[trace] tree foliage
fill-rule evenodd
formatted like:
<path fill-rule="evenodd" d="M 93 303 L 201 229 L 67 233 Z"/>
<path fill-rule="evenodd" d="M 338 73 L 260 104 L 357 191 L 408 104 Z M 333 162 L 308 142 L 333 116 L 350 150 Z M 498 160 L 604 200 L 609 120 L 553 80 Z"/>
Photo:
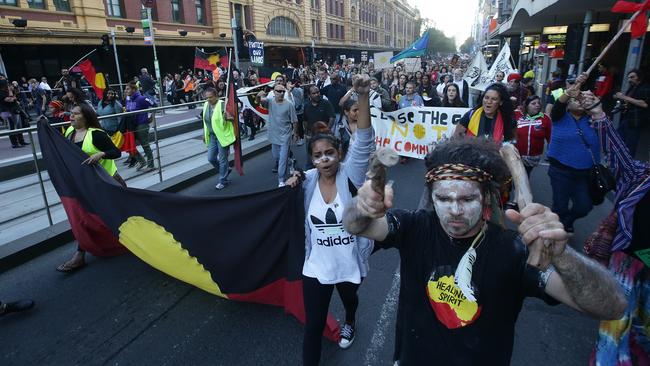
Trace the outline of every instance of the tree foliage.
<path fill-rule="evenodd" d="M 468 37 L 464 42 L 459 48 L 460 52 L 468 54 L 471 53 L 473 44 L 474 44 L 474 40 L 473 37 Z"/>
<path fill-rule="evenodd" d="M 429 52 L 434 53 L 455 53 L 456 51 L 455 39 L 452 37 L 447 37 L 442 31 L 435 28 L 428 28 L 429 36 L 429 41 L 428 46 Z"/>

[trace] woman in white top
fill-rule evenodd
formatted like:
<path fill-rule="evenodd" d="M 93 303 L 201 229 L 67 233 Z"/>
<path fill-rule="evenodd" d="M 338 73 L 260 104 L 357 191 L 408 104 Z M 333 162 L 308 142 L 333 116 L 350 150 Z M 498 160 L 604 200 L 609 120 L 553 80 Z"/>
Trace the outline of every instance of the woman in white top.
<path fill-rule="evenodd" d="M 308 152 L 316 168 L 309 170 L 303 175 L 297 173 L 285 183 L 293 187 L 301 184 L 304 191 L 306 246 L 306 252 L 303 270 L 303 294 L 306 317 L 303 345 L 303 365 L 318 365 L 320 359 L 322 334 L 325 327 L 330 300 L 335 286 L 346 310 L 345 323 L 341 329 L 340 348 L 348 348 L 354 340 L 355 326 L 355 315 L 358 304 L 357 290 L 363 278 L 367 276 L 368 268 L 368 260 L 373 248 L 373 242 L 369 240 L 349 234 L 343 229 L 342 220 L 343 210 L 356 194 L 356 190 L 364 183 L 370 158 L 375 149 L 374 134 L 370 121 L 369 96 L 369 77 L 365 75 L 353 77 L 353 87 L 359 96 L 358 103 L 359 107 L 355 137 L 345 162 L 341 162 L 341 153 L 338 140 L 330 134 L 315 135 L 309 142 Z"/>

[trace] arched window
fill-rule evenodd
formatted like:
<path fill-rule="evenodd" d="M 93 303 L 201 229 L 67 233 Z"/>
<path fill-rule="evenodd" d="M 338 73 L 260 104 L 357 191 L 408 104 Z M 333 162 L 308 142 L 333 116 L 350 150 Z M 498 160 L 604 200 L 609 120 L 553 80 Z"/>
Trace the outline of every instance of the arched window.
<path fill-rule="evenodd" d="M 296 38 L 299 37 L 298 27 L 294 21 L 286 17 L 282 16 L 279 16 L 274 18 L 269 22 L 266 33 L 273 36 L 292 37 Z"/>

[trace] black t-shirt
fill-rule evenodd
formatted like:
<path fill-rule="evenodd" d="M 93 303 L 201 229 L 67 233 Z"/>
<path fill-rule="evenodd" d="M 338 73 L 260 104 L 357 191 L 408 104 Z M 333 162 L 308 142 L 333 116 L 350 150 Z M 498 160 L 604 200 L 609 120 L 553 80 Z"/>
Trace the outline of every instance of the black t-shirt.
<path fill-rule="evenodd" d="M 341 113 L 341 109 L 339 103 L 341 99 L 347 92 L 347 88 L 343 85 L 339 83 L 339 84 L 332 83 L 321 90 L 321 94 L 327 96 L 328 100 L 332 105 L 334 109 L 335 113 Z"/>
<path fill-rule="evenodd" d="M 493 139 L 493 131 L 495 122 L 495 118 L 490 118 L 484 113 L 483 113 L 480 121 L 478 130 L 477 137 L 481 137 L 485 136 Z M 509 132 L 516 128 L 517 122 L 512 120 L 508 121 L 504 120 L 504 140 L 511 136 Z M 468 129 L 469 124 L 471 119 L 471 115 L 476 112 L 472 110 L 473 111 L 469 111 L 460 119 L 459 124 Z"/>
<path fill-rule="evenodd" d="M 334 118 L 335 114 L 334 109 L 331 103 L 327 100 L 321 99 L 317 106 L 315 106 L 309 101 L 304 105 L 304 109 L 303 118 L 307 123 L 307 127 L 310 131 L 314 123 L 320 121 L 324 122 L 329 125 L 330 118 Z"/>
<path fill-rule="evenodd" d="M 477 302 L 470 302 L 460 291 L 454 283 L 454 275 L 457 265 L 473 239 L 453 240 L 443 231 L 435 212 L 422 210 L 415 211 L 390 210 L 399 223 L 398 227 L 392 229 L 385 241 L 376 244 L 382 247 L 396 247 L 400 253 L 400 267 L 401 281 L 398 310 L 395 358 L 400 361 L 400 366 L 423 365 L 509 365 L 512 352 L 515 324 L 525 297 L 530 296 L 541 298 L 550 303 L 552 299 L 546 295 L 540 281 L 540 271 L 526 265 L 527 249 L 514 232 L 489 224 L 485 237 L 476 250 L 477 254 L 473 267 L 472 284 Z"/>

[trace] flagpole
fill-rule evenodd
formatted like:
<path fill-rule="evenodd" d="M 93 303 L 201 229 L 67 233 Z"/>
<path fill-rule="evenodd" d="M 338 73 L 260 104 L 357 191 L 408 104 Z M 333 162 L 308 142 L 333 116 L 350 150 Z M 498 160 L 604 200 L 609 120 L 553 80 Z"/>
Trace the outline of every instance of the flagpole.
<path fill-rule="evenodd" d="M 83 56 L 78 60 L 71 66 L 67 69 L 70 70 L 94 52 L 97 51 L 97 48 L 95 48 Z M 56 84 L 55 82 L 54 88 L 56 88 L 60 83 L 63 78 L 63 75 L 57 82 Z"/>
<path fill-rule="evenodd" d="M 617 40 L 620 38 L 627 28 L 643 10 L 638 10 L 623 24 L 618 32 L 607 45 L 585 73 L 589 75 L 600 62 L 605 55 Z"/>

